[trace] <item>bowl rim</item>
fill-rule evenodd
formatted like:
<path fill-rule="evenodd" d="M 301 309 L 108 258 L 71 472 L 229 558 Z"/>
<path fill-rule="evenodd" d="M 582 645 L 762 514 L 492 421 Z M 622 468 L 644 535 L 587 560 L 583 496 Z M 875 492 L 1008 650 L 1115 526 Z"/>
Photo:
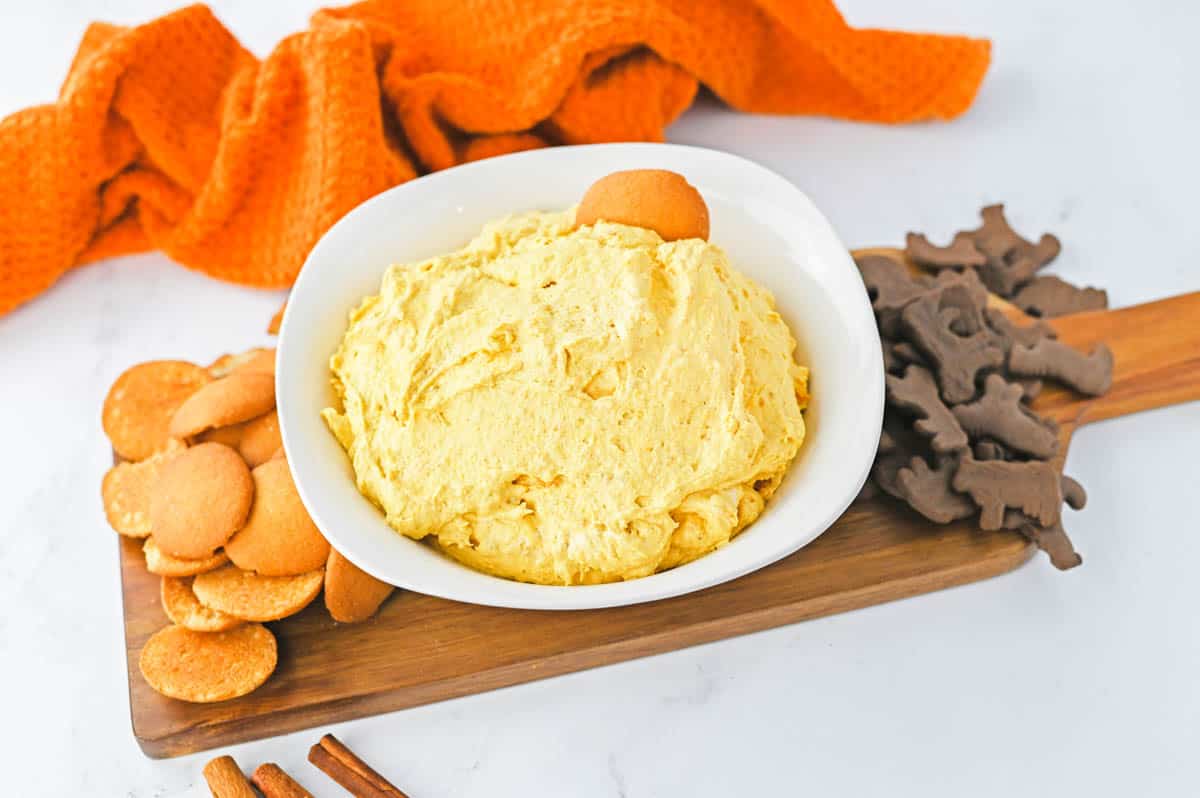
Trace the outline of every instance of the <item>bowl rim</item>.
<path fill-rule="evenodd" d="M 644 603 L 705 589 L 753 572 L 787 556 L 811 542 L 832 525 L 859 493 L 872 465 L 884 408 L 884 374 L 881 356 L 865 382 L 860 400 L 863 431 L 846 451 L 855 475 L 827 504 L 821 516 L 803 524 L 807 531 L 721 572 L 702 578 L 680 578 L 689 566 L 713 556 L 716 551 L 677 568 L 632 580 L 595 585 L 553 586 L 522 583 L 471 570 L 485 584 L 496 583 L 495 589 L 452 590 L 414 575 L 398 579 L 368 555 L 327 514 L 313 487 L 317 483 L 313 464 L 305 461 L 298 424 L 290 423 L 291 408 L 301 401 L 289 394 L 287 387 L 294 358 L 290 344 L 307 320 L 292 311 L 307 304 L 293 301 L 310 293 L 323 278 L 322 267 L 340 239 L 363 218 L 413 192 L 436 190 L 441 185 L 536 162 L 618 156 L 629 160 L 629 169 L 652 163 L 687 173 L 686 161 L 741 170 L 759 184 L 784 193 L 804 213 L 834 260 L 844 260 L 837 268 L 858 275 L 851 258 L 826 218 L 800 189 L 785 178 L 748 159 L 721 151 L 684 145 L 635 143 L 563 146 L 522 152 L 460 165 L 411 180 L 377 194 L 349 211 L 323 234 L 308 255 L 289 296 L 277 343 L 276 391 L 281 436 L 298 492 L 313 521 L 340 553 L 365 572 L 399 587 L 456 601 L 502 607 L 557 610 L 586 609 Z M 866 291 L 858 299 L 846 297 L 849 308 L 838 314 L 850 328 L 868 331 L 878 342 L 878 333 Z M 380 277 L 390 263 L 378 266 Z M 843 254 L 833 255 L 833 246 Z M 849 274 L 835 278 L 845 281 Z"/>

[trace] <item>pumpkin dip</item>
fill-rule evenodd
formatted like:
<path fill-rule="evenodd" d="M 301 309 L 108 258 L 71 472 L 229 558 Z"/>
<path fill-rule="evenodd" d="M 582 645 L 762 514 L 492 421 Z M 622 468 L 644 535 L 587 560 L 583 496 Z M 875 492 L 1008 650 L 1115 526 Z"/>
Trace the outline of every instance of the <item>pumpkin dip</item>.
<path fill-rule="evenodd" d="M 468 245 L 451 254 L 388 268 L 378 294 L 368 297 L 352 312 L 344 338 L 329 364 L 340 407 L 324 409 L 323 417 L 352 461 L 358 487 L 400 534 L 431 543 L 455 559 L 488 574 L 535 583 L 562 585 L 599 583 L 640 577 L 685 563 L 722 546 L 758 517 L 804 441 L 808 370 L 794 362 L 795 341 L 766 290 L 731 267 L 722 249 L 698 238 L 666 242 L 652 230 L 601 221 L 576 228 L 571 212 L 522 214 L 490 223 Z"/>

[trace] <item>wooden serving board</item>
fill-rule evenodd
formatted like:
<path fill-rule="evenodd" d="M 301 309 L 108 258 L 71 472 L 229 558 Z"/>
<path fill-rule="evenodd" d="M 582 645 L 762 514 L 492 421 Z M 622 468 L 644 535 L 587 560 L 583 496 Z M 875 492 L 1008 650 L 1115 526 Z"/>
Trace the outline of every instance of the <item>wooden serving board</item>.
<path fill-rule="evenodd" d="M 1035 551 L 1016 533 L 980 533 L 969 522 L 937 527 L 891 500 L 858 501 L 818 540 L 784 560 L 740 579 L 694 594 L 639 606 L 576 612 L 520 611 L 467 605 L 405 592 L 396 593 L 372 620 L 355 626 L 332 623 L 320 600 L 298 616 L 271 625 L 280 643 L 279 669 L 263 687 L 246 697 L 218 704 L 192 705 L 157 695 L 138 673 L 138 654 L 149 636 L 168 623 L 159 603 L 159 578 L 146 572 L 139 542 L 122 538 L 120 551 L 131 714 L 135 736 L 146 755 L 168 757 L 442 700 L 672 650 L 959 585 L 1007 572 L 1028 560 Z M 1035 405 L 1061 422 L 1064 444 L 1081 424 L 1200 397 L 1200 292 L 1132 308 L 1066 317 L 1053 321 L 1063 341 L 1084 348 L 1104 339 L 1116 355 L 1115 385 L 1105 397 L 1089 400 L 1064 390 L 1046 390 Z"/>

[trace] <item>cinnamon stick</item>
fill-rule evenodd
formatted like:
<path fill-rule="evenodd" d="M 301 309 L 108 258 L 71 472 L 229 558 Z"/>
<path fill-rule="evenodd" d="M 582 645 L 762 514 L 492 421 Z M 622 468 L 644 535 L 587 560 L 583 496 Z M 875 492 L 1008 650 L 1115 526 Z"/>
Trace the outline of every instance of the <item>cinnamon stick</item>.
<path fill-rule="evenodd" d="M 333 735 L 327 734 L 309 750 L 308 760 L 357 798 L 408 798 L 408 796 L 385 779 L 356 755 Z"/>
<path fill-rule="evenodd" d="M 266 798 L 313 798 L 312 794 L 293 779 L 275 763 L 264 763 L 255 770 L 252 776 L 253 783 Z"/>
<path fill-rule="evenodd" d="M 232 757 L 225 755 L 209 761 L 204 767 L 202 771 L 213 798 L 257 798 L 253 789 Z"/>

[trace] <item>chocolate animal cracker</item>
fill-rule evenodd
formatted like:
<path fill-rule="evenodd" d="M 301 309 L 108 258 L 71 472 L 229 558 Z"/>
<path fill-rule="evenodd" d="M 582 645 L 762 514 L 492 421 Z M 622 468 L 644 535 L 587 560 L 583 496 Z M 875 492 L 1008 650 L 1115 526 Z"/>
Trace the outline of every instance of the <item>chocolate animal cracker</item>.
<path fill-rule="evenodd" d="M 1079 289 L 1055 277 L 1036 275 L 1061 249 L 1057 238 L 1046 233 L 1035 244 L 1012 229 L 1000 204 L 982 209 L 979 229 L 957 232 L 947 246 L 936 246 L 920 233 L 908 234 L 905 254 L 937 277 L 913 277 L 903 262 L 877 253 L 857 259 L 881 330 L 887 383 L 887 406 L 878 455 L 865 496 L 876 489 L 902 500 L 932 521 L 944 523 L 977 515 L 983 530 L 1016 529 L 1045 550 L 1056 567 L 1070 568 L 1081 562 L 1061 525 L 1060 505 L 1078 508 L 1087 500 L 1082 487 L 1051 464 L 1059 448 L 1057 425 L 1034 412 L 1029 405 L 1049 379 L 1085 393 L 1100 394 L 1110 386 L 1113 363 L 1111 353 L 1103 344 L 1087 356 L 1057 341 L 1055 331 L 1040 319 L 1023 325 L 989 301 L 989 292 L 1013 298 L 1035 317 L 1106 307 L 1107 297 L 1096 289 Z"/>
<path fill-rule="evenodd" d="M 1090 287 L 1080 288 L 1052 275 L 1044 275 L 1036 278 L 1016 292 L 1012 302 L 1031 316 L 1050 318 L 1075 313 L 1107 309 L 1108 305 L 1107 291 Z"/>

